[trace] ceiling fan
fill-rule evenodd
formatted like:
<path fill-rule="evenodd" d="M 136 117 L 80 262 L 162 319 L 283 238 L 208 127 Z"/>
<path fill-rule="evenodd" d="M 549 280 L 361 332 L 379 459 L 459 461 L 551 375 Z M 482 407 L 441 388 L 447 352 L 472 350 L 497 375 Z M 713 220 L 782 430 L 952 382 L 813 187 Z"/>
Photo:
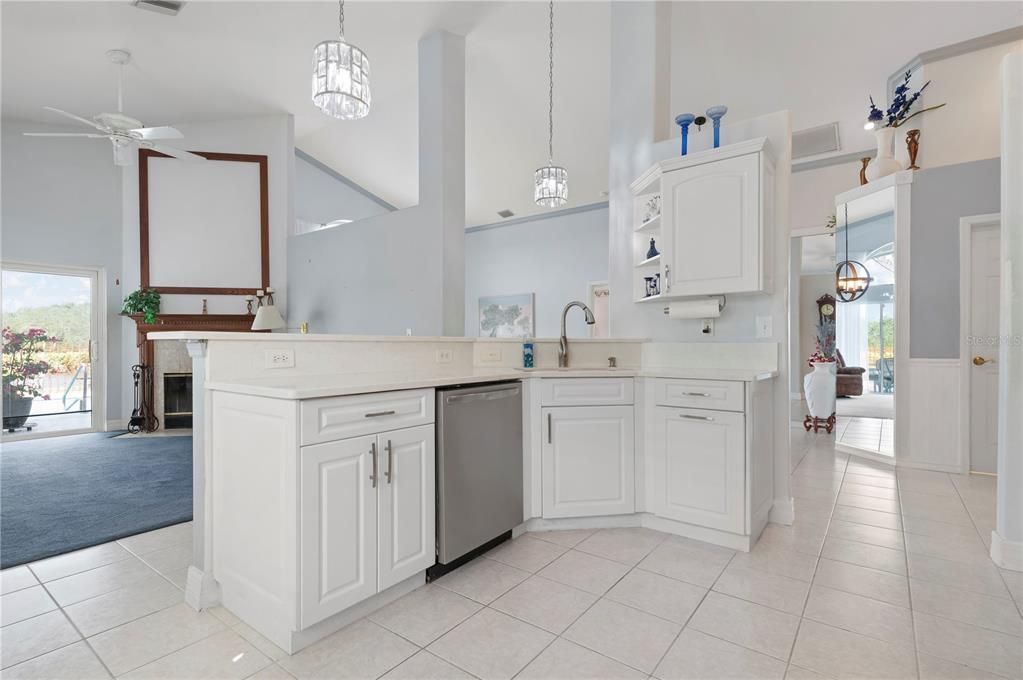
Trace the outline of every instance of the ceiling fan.
<path fill-rule="evenodd" d="M 123 103 L 125 84 L 125 66 L 130 62 L 131 54 L 127 50 L 115 49 L 106 53 L 109 60 L 119 66 L 118 95 L 117 113 L 99 113 L 92 120 L 52 107 L 43 108 L 94 128 L 97 132 L 77 133 L 26 132 L 25 136 L 48 137 L 73 137 L 107 139 L 112 143 L 115 165 L 122 166 L 133 165 L 137 148 L 147 148 L 179 159 L 191 161 L 205 161 L 205 157 L 158 143 L 156 140 L 179 139 L 184 135 L 178 130 L 170 126 L 144 127 L 140 121 L 123 114 Z"/>

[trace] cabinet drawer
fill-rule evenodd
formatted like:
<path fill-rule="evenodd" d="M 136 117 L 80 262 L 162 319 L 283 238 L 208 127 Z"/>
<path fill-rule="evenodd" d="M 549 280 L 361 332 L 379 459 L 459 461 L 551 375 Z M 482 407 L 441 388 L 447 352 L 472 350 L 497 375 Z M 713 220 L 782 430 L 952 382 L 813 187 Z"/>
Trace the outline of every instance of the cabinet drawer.
<path fill-rule="evenodd" d="M 433 423 L 435 410 L 433 389 L 426 389 L 308 400 L 302 402 L 301 413 L 301 444 L 306 445 L 342 439 L 356 436 Z"/>
<path fill-rule="evenodd" d="M 690 380 L 662 379 L 656 381 L 654 398 L 656 406 L 668 406 L 744 412 L 744 383 L 735 381 Z"/>
<path fill-rule="evenodd" d="M 629 378 L 556 378 L 554 379 L 543 379 L 541 385 L 541 406 L 549 406 L 627 405 L 633 403 L 633 380 Z"/>

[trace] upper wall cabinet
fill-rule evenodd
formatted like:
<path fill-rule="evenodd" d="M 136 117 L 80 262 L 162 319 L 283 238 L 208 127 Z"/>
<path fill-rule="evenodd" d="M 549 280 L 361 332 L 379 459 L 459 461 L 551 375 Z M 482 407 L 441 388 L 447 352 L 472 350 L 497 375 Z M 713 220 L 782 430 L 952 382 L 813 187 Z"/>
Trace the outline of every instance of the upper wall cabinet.
<path fill-rule="evenodd" d="M 768 292 L 771 287 L 771 224 L 774 208 L 774 171 L 766 137 L 659 162 L 633 183 L 636 225 L 634 239 L 635 269 L 634 296 L 637 302 L 693 296 Z M 657 253 L 651 251 L 650 239 L 655 241 Z"/>

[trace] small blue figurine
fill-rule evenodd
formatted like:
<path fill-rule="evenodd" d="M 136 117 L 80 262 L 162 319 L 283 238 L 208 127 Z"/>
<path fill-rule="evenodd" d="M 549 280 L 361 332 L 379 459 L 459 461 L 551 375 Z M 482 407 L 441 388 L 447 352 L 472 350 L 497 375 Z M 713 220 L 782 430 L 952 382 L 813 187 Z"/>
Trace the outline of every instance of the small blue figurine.
<path fill-rule="evenodd" d="M 675 119 L 676 124 L 680 126 L 681 130 L 681 155 L 683 156 L 687 155 L 687 138 L 689 125 L 693 123 L 695 119 L 694 113 L 684 113 L 677 116 Z"/>
<path fill-rule="evenodd" d="M 654 238 L 650 238 L 650 245 L 648 250 L 646 254 L 646 259 L 650 259 L 660 254 L 656 247 Z"/>
<path fill-rule="evenodd" d="M 727 107 L 722 105 L 710 107 L 706 111 L 706 115 L 713 120 L 713 148 L 720 148 L 720 120 L 727 112 Z"/>

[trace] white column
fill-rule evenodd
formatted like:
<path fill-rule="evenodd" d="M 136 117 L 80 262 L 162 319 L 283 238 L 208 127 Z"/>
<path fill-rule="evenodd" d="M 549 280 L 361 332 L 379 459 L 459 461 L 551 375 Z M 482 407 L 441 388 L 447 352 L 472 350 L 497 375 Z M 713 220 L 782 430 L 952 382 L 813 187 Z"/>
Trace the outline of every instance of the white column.
<path fill-rule="evenodd" d="M 992 535 L 991 556 L 995 563 L 1005 568 L 1023 571 L 1023 417 L 1023 329 L 1023 192 L 1019 191 L 1023 183 L 1023 54 L 1017 52 L 1006 56 L 1002 63 L 1001 167 L 1001 276 L 1002 286 L 1000 306 L 999 407 L 997 502 L 996 528 Z"/>
<path fill-rule="evenodd" d="M 431 229 L 435 235 L 437 250 L 432 254 L 439 267 L 441 330 L 444 335 L 463 336 L 465 328 L 465 277 L 464 254 L 465 222 L 465 38 L 443 31 L 436 31 L 422 38 L 419 44 L 419 181 L 420 205 L 425 208 L 423 227 Z"/>
<path fill-rule="evenodd" d="M 207 440 L 206 415 L 208 411 L 206 401 L 208 394 L 205 388 L 207 341 L 186 341 L 186 347 L 192 360 L 193 400 L 193 548 L 192 563 L 188 569 L 185 597 L 186 603 L 198 610 L 218 604 L 220 599 L 219 587 L 212 575 L 212 556 L 210 527 L 207 523 L 206 509 L 209 502 L 206 486 L 207 460 L 205 455 Z"/>

